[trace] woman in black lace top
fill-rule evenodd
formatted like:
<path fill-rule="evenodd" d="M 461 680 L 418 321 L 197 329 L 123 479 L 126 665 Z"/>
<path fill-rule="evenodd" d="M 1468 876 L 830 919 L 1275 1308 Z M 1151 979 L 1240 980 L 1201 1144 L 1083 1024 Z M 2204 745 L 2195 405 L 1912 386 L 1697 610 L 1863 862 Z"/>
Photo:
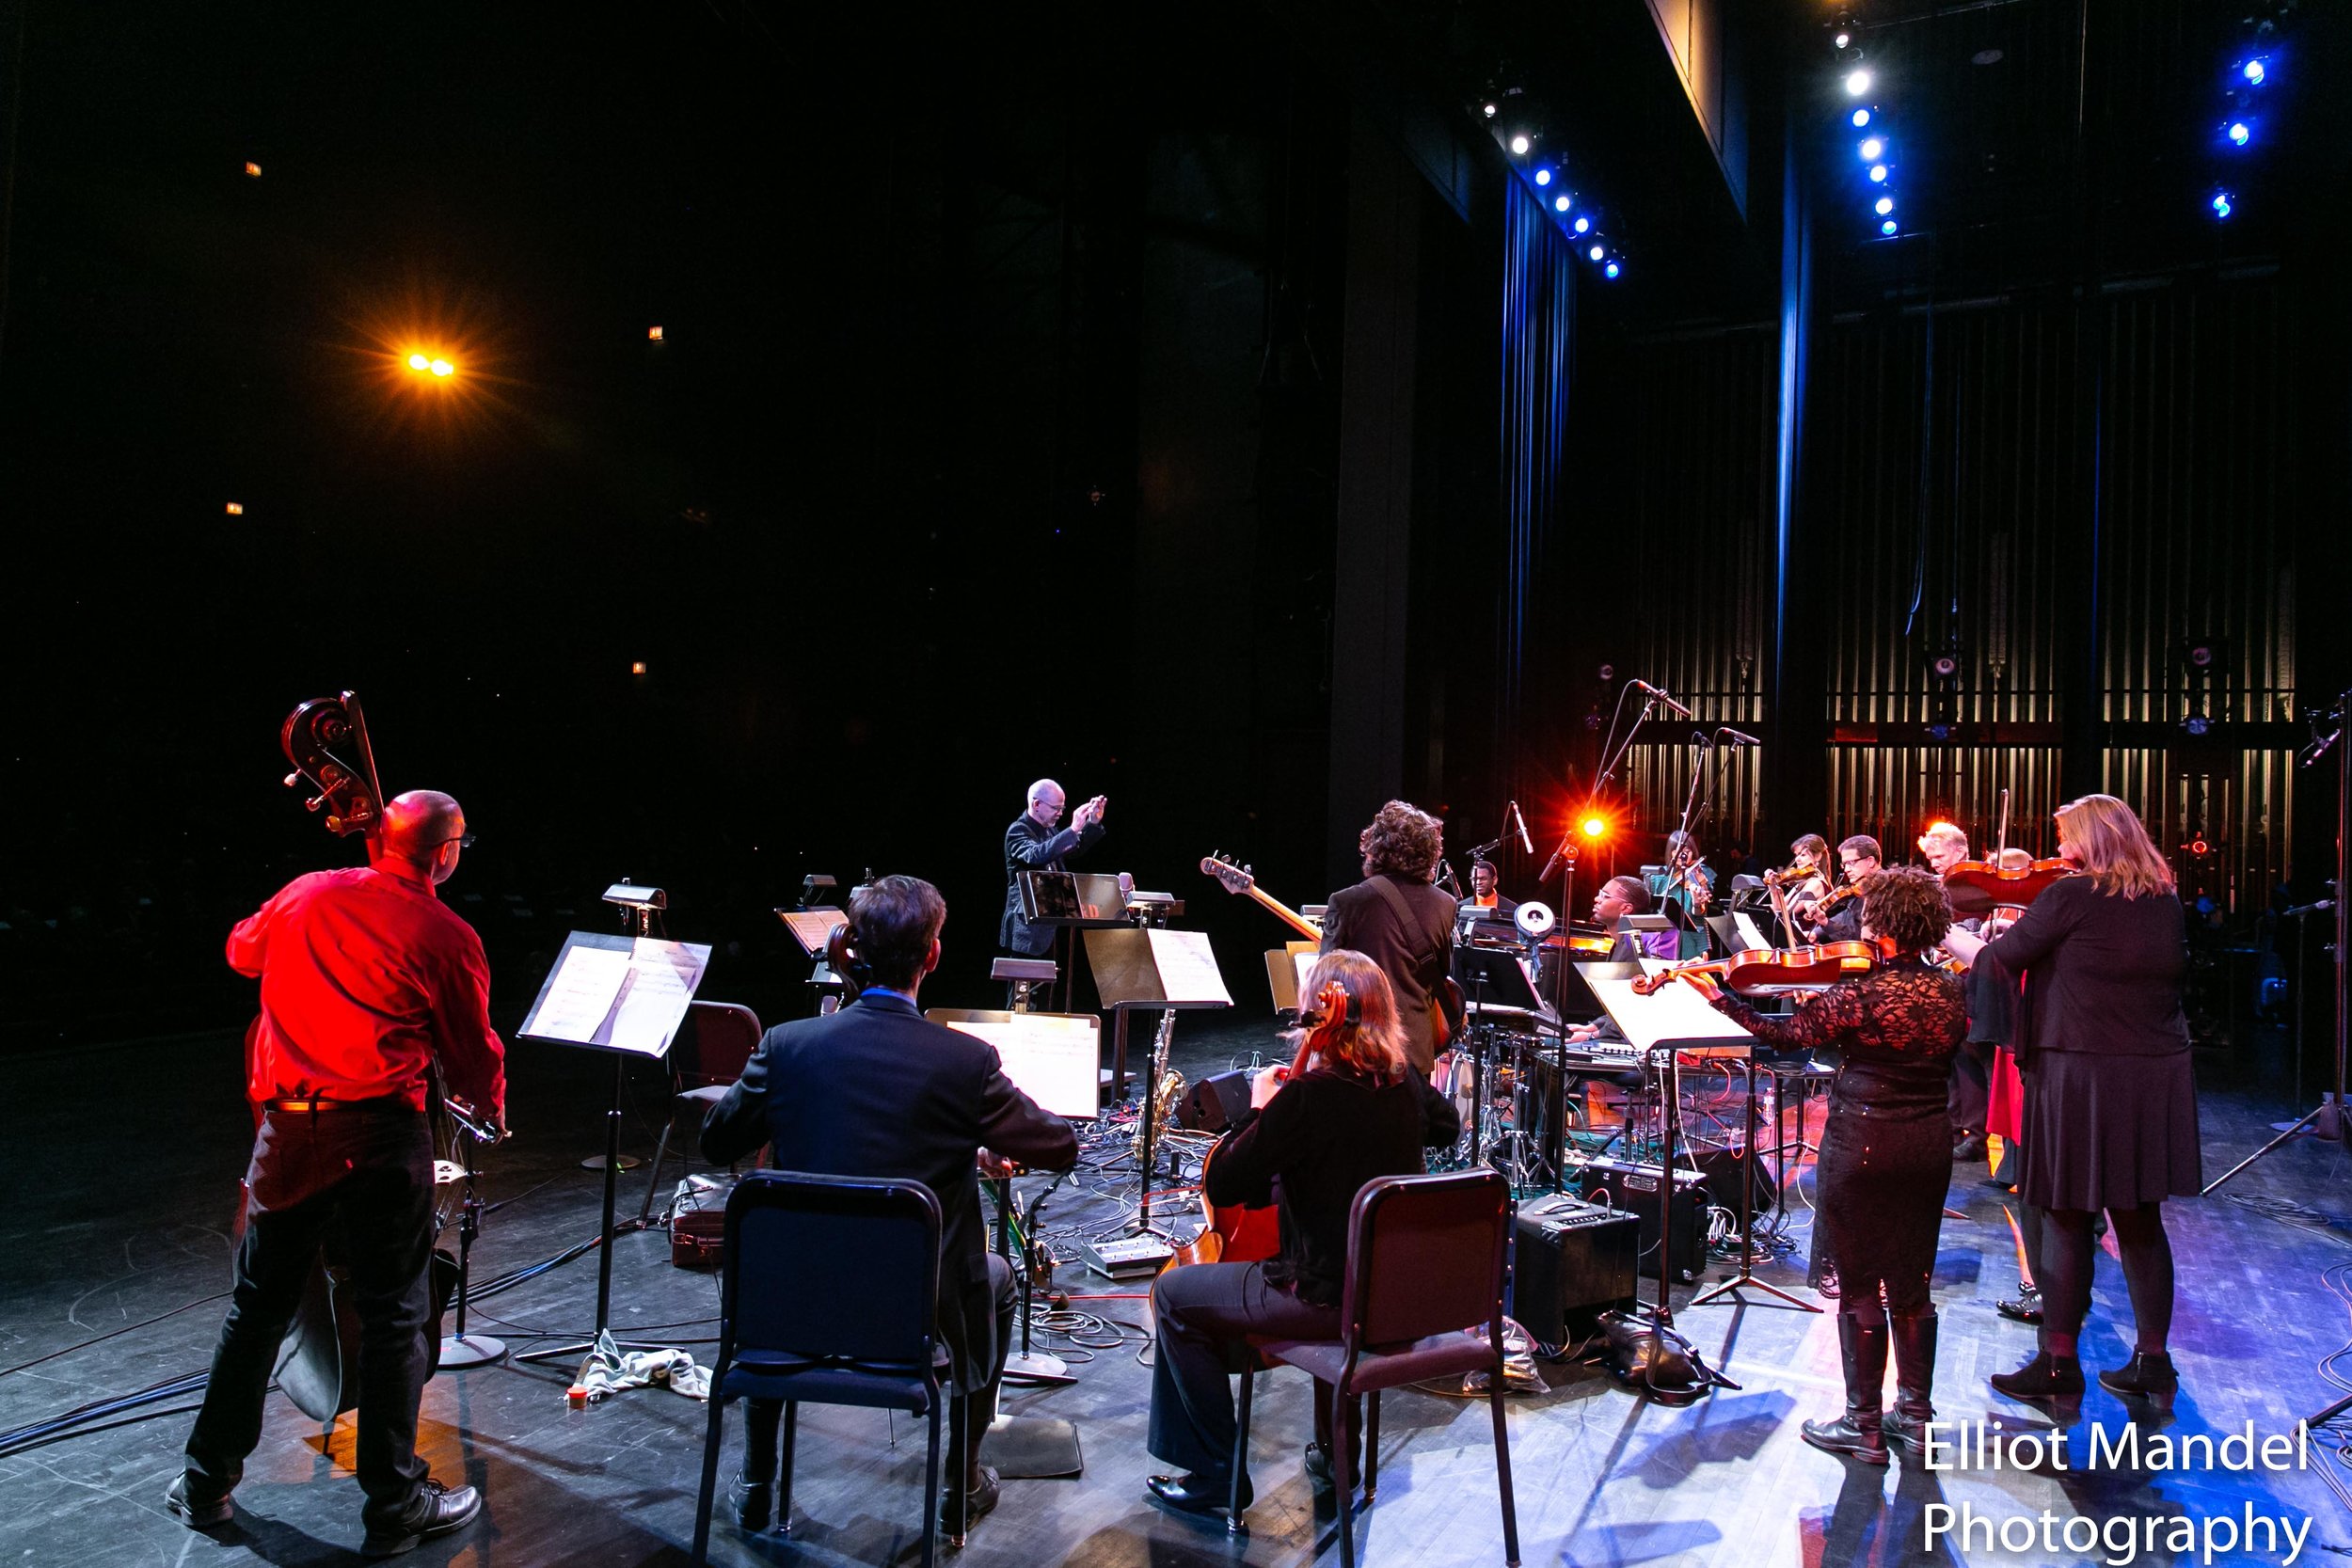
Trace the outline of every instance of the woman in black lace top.
<path fill-rule="evenodd" d="M 1938 878 L 1915 867 L 1874 872 L 1862 881 L 1862 932 L 1894 950 L 1881 966 L 1804 1000 L 1789 1018 L 1770 1018 L 1698 981 L 1715 1006 L 1769 1044 L 1807 1048 L 1834 1045 L 1842 1051 L 1819 1157 L 1813 1285 L 1840 1300 L 1838 1323 L 1847 1398 L 1847 1415 L 1837 1421 L 1803 1423 L 1804 1440 L 1828 1451 L 1883 1465 L 1890 1439 L 1916 1451 L 1931 1407 L 1937 1322 L 1929 1288 L 1950 1170 L 1951 1126 L 1946 1100 L 1949 1062 L 1967 1030 L 1964 996 L 1957 979 L 1920 961 L 1919 951 L 1943 940 L 1951 916 Z M 1898 1403 L 1883 1417 L 1881 1396 L 1891 1337 L 1898 1374 Z"/>

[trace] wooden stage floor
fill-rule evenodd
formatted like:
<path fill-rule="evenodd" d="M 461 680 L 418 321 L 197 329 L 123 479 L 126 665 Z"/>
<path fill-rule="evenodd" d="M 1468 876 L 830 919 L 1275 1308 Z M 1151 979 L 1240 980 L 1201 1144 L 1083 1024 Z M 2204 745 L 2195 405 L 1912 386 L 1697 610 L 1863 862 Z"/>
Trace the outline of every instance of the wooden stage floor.
<path fill-rule="evenodd" d="M 1548 1391 L 1512 1398 L 1510 1430 L 1525 1563 L 1762 1565 L 2090 1562 L 2109 1554 L 1927 1544 L 1923 1526 L 1939 1507 L 2000 1519 L 2282 1516 L 2313 1521 L 2299 1561 L 2336 1560 L 2352 1548 L 2337 1442 L 2313 1442 L 2308 1472 L 1868 1470 L 1815 1452 L 1798 1439 L 1800 1418 L 1835 1413 L 1840 1399 L 1834 1322 L 1761 1302 L 1681 1312 L 1677 1325 L 1740 1386 L 1679 1410 L 1638 1400 L 1589 1367 L 1547 1366 Z M 126 1327 L 119 1336 L 0 1378 L 0 1428 L 202 1370 L 220 1318 L 217 1301 L 132 1326 L 226 1288 L 230 1215 L 246 1140 L 234 1037 L 223 1034 L 11 1061 L 5 1117 L 20 1184 L 0 1233 L 0 1366 L 10 1367 Z M 507 1364 L 437 1377 L 424 1399 L 424 1445 L 437 1476 L 484 1487 L 488 1508 L 473 1528 L 407 1558 L 418 1564 L 669 1564 L 688 1561 L 706 1406 L 660 1389 L 633 1390 L 585 1412 L 565 1407 L 566 1370 Z M 2174 1343 L 2185 1384 L 2169 1434 L 2280 1433 L 2337 1397 L 2321 1364 L 2352 1340 L 2339 1278 L 2352 1262 L 2346 1156 L 2336 1147 L 2301 1141 L 2265 1160 L 2220 1196 L 2171 1206 L 2182 1298 Z M 240 1492 L 235 1525 L 210 1538 L 189 1533 L 162 1511 L 190 1406 L 0 1457 L 0 1562 L 45 1568 L 154 1563 L 309 1565 L 353 1560 L 360 1535 L 348 1418 L 329 1437 L 278 1397 Z M 1258 1496 L 1245 1541 L 1161 1513 L 1142 1500 L 1149 1373 L 1138 1359 L 1145 1302 L 1111 1298 L 1078 1305 L 1130 1326 L 1121 1342 L 1075 1366 L 1075 1386 L 1009 1396 L 1008 1409 L 1076 1422 L 1087 1460 L 1083 1480 L 1014 1481 L 960 1557 L 971 1568 L 1334 1562 L 1336 1540 L 1314 1524 L 1297 1458 L 1307 1432 L 1306 1381 L 1294 1372 L 1263 1379 L 1253 1437 Z M 610 1080 L 602 1061 L 521 1045 L 514 1055 L 516 1141 L 494 1154 L 478 1278 L 538 1260 L 594 1234 L 600 1180 L 575 1162 L 599 1147 Z M 922 1444 L 919 1430 L 874 1412 L 807 1410 L 793 1537 L 744 1538 L 721 1513 L 712 1560 L 726 1564 L 916 1561 Z M 1500 1526 L 1484 1404 L 1406 1392 L 1385 1403 L 1380 1498 L 1359 1526 L 1366 1563 L 1500 1563 Z M 1982 1382 L 2031 1354 L 2031 1333 L 1993 1312 L 2016 1283 L 2010 1230 L 1980 1167 L 1956 1167 L 1934 1286 L 1943 1316 L 1939 1402 L 1947 1418 L 2037 1421 Z M 614 1249 L 615 1327 L 710 1356 L 716 1276 L 671 1268 L 664 1237 L 626 1234 Z M 2253 1148 L 2287 1106 L 2236 1059 L 2201 1059 L 2209 1175 Z M 596 1294 L 594 1252 L 485 1304 L 517 1348 L 588 1327 Z M 2122 1279 L 2106 1261 L 2084 1345 L 2091 1368 L 2123 1359 Z M 1246 1024 L 1179 1027 L 1180 1066 L 1214 1069 L 1252 1042 Z M 635 1083 L 627 1144 L 648 1155 L 662 1097 L 650 1070 Z M 2094 1387 L 2074 1422 L 2073 1449 L 2125 1424 L 2124 1407 Z M 1760 1274 L 1801 1291 L 1806 1211 L 1793 1202 L 1796 1252 Z M 2276 1561 L 2284 1552 L 2171 1553 L 2161 1543 L 2136 1561 Z M 1045 1214 L 1049 1232 L 1083 1220 L 1091 1200 L 1065 1189 Z M 1061 1281 L 1078 1291 L 1124 1291 L 1072 1265 Z M 635 1213 L 643 1172 L 622 1189 Z"/>

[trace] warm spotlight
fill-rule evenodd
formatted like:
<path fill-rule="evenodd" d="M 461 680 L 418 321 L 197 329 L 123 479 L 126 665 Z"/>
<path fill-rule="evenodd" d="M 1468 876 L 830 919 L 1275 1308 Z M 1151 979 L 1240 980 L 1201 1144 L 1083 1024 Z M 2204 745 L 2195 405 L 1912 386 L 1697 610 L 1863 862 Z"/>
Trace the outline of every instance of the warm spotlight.
<path fill-rule="evenodd" d="M 632 661 L 630 669 L 631 674 L 641 676 L 647 673 L 647 665 L 644 660 Z"/>
<path fill-rule="evenodd" d="M 429 365 L 430 373 L 437 377 L 445 378 L 452 376 L 455 368 L 452 362 L 443 358 L 433 358 Z"/>
<path fill-rule="evenodd" d="M 414 353 L 409 356 L 406 362 L 409 368 L 414 371 L 424 372 L 429 370 L 431 363 L 429 356 L 421 353 Z"/>
<path fill-rule="evenodd" d="M 1580 831 L 1584 837 L 1591 840 L 1597 840 L 1604 836 L 1608 830 L 1608 824 L 1605 818 L 1597 815 L 1586 815 L 1579 824 Z"/>
<path fill-rule="evenodd" d="M 263 172 L 261 165 L 251 161 L 246 161 L 244 166 L 244 173 L 250 178 L 260 178 Z"/>
<path fill-rule="evenodd" d="M 664 341 L 664 330 L 661 325 L 656 325 L 648 327 L 647 332 L 647 341 L 658 342 Z"/>
<path fill-rule="evenodd" d="M 225 507 L 226 515 L 236 516 L 242 515 L 245 510 L 242 502 L 232 501 L 228 501 Z"/>

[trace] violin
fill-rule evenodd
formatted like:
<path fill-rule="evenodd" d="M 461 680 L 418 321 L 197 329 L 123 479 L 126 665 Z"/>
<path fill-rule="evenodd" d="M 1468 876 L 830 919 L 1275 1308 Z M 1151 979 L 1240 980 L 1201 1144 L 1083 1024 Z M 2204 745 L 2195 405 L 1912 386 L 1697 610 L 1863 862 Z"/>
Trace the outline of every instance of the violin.
<path fill-rule="evenodd" d="M 1633 980 L 1630 988 L 1636 994 L 1649 995 L 1676 978 L 1704 976 L 1718 979 L 1724 989 L 1743 995 L 1825 988 L 1875 966 L 1883 955 L 1879 946 L 1867 942 L 1844 942 L 1790 948 L 1748 950 L 1723 959 L 1691 960 Z"/>
<path fill-rule="evenodd" d="M 1995 905 L 2021 911 L 2056 882 L 2077 874 L 2076 867 L 2060 857 L 2034 860 L 2027 864 L 2008 869 L 1995 863 L 1965 861 L 1954 864 L 1943 876 L 1947 887 L 1967 887 L 1990 896 Z"/>

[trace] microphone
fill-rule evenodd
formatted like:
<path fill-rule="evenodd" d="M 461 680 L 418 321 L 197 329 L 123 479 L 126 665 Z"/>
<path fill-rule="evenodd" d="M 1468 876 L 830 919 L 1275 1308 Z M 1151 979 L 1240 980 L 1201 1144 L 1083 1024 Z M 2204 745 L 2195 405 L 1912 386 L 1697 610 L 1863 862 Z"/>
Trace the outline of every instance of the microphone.
<path fill-rule="evenodd" d="M 2331 899 L 2322 899 L 2306 905 L 2289 908 L 2282 912 L 2285 917 L 2296 917 L 2305 916 L 2311 913 L 2329 911 L 2335 908 L 2335 901 Z"/>
<path fill-rule="evenodd" d="M 1681 718 L 1688 720 L 1694 718 L 1693 711 L 1676 700 L 1662 689 L 1637 678 L 1631 684 Z"/>
<path fill-rule="evenodd" d="M 1515 800 L 1509 801 L 1509 809 L 1522 843 L 1523 852 L 1532 855 L 1533 849 L 1532 841 L 1522 815 Z"/>
<path fill-rule="evenodd" d="M 1763 743 L 1756 737 L 1742 732 L 1725 727 L 1720 729 L 1715 733 L 1719 736 L 1728 737 L 1734 745 L 1759 746 Z"/>

